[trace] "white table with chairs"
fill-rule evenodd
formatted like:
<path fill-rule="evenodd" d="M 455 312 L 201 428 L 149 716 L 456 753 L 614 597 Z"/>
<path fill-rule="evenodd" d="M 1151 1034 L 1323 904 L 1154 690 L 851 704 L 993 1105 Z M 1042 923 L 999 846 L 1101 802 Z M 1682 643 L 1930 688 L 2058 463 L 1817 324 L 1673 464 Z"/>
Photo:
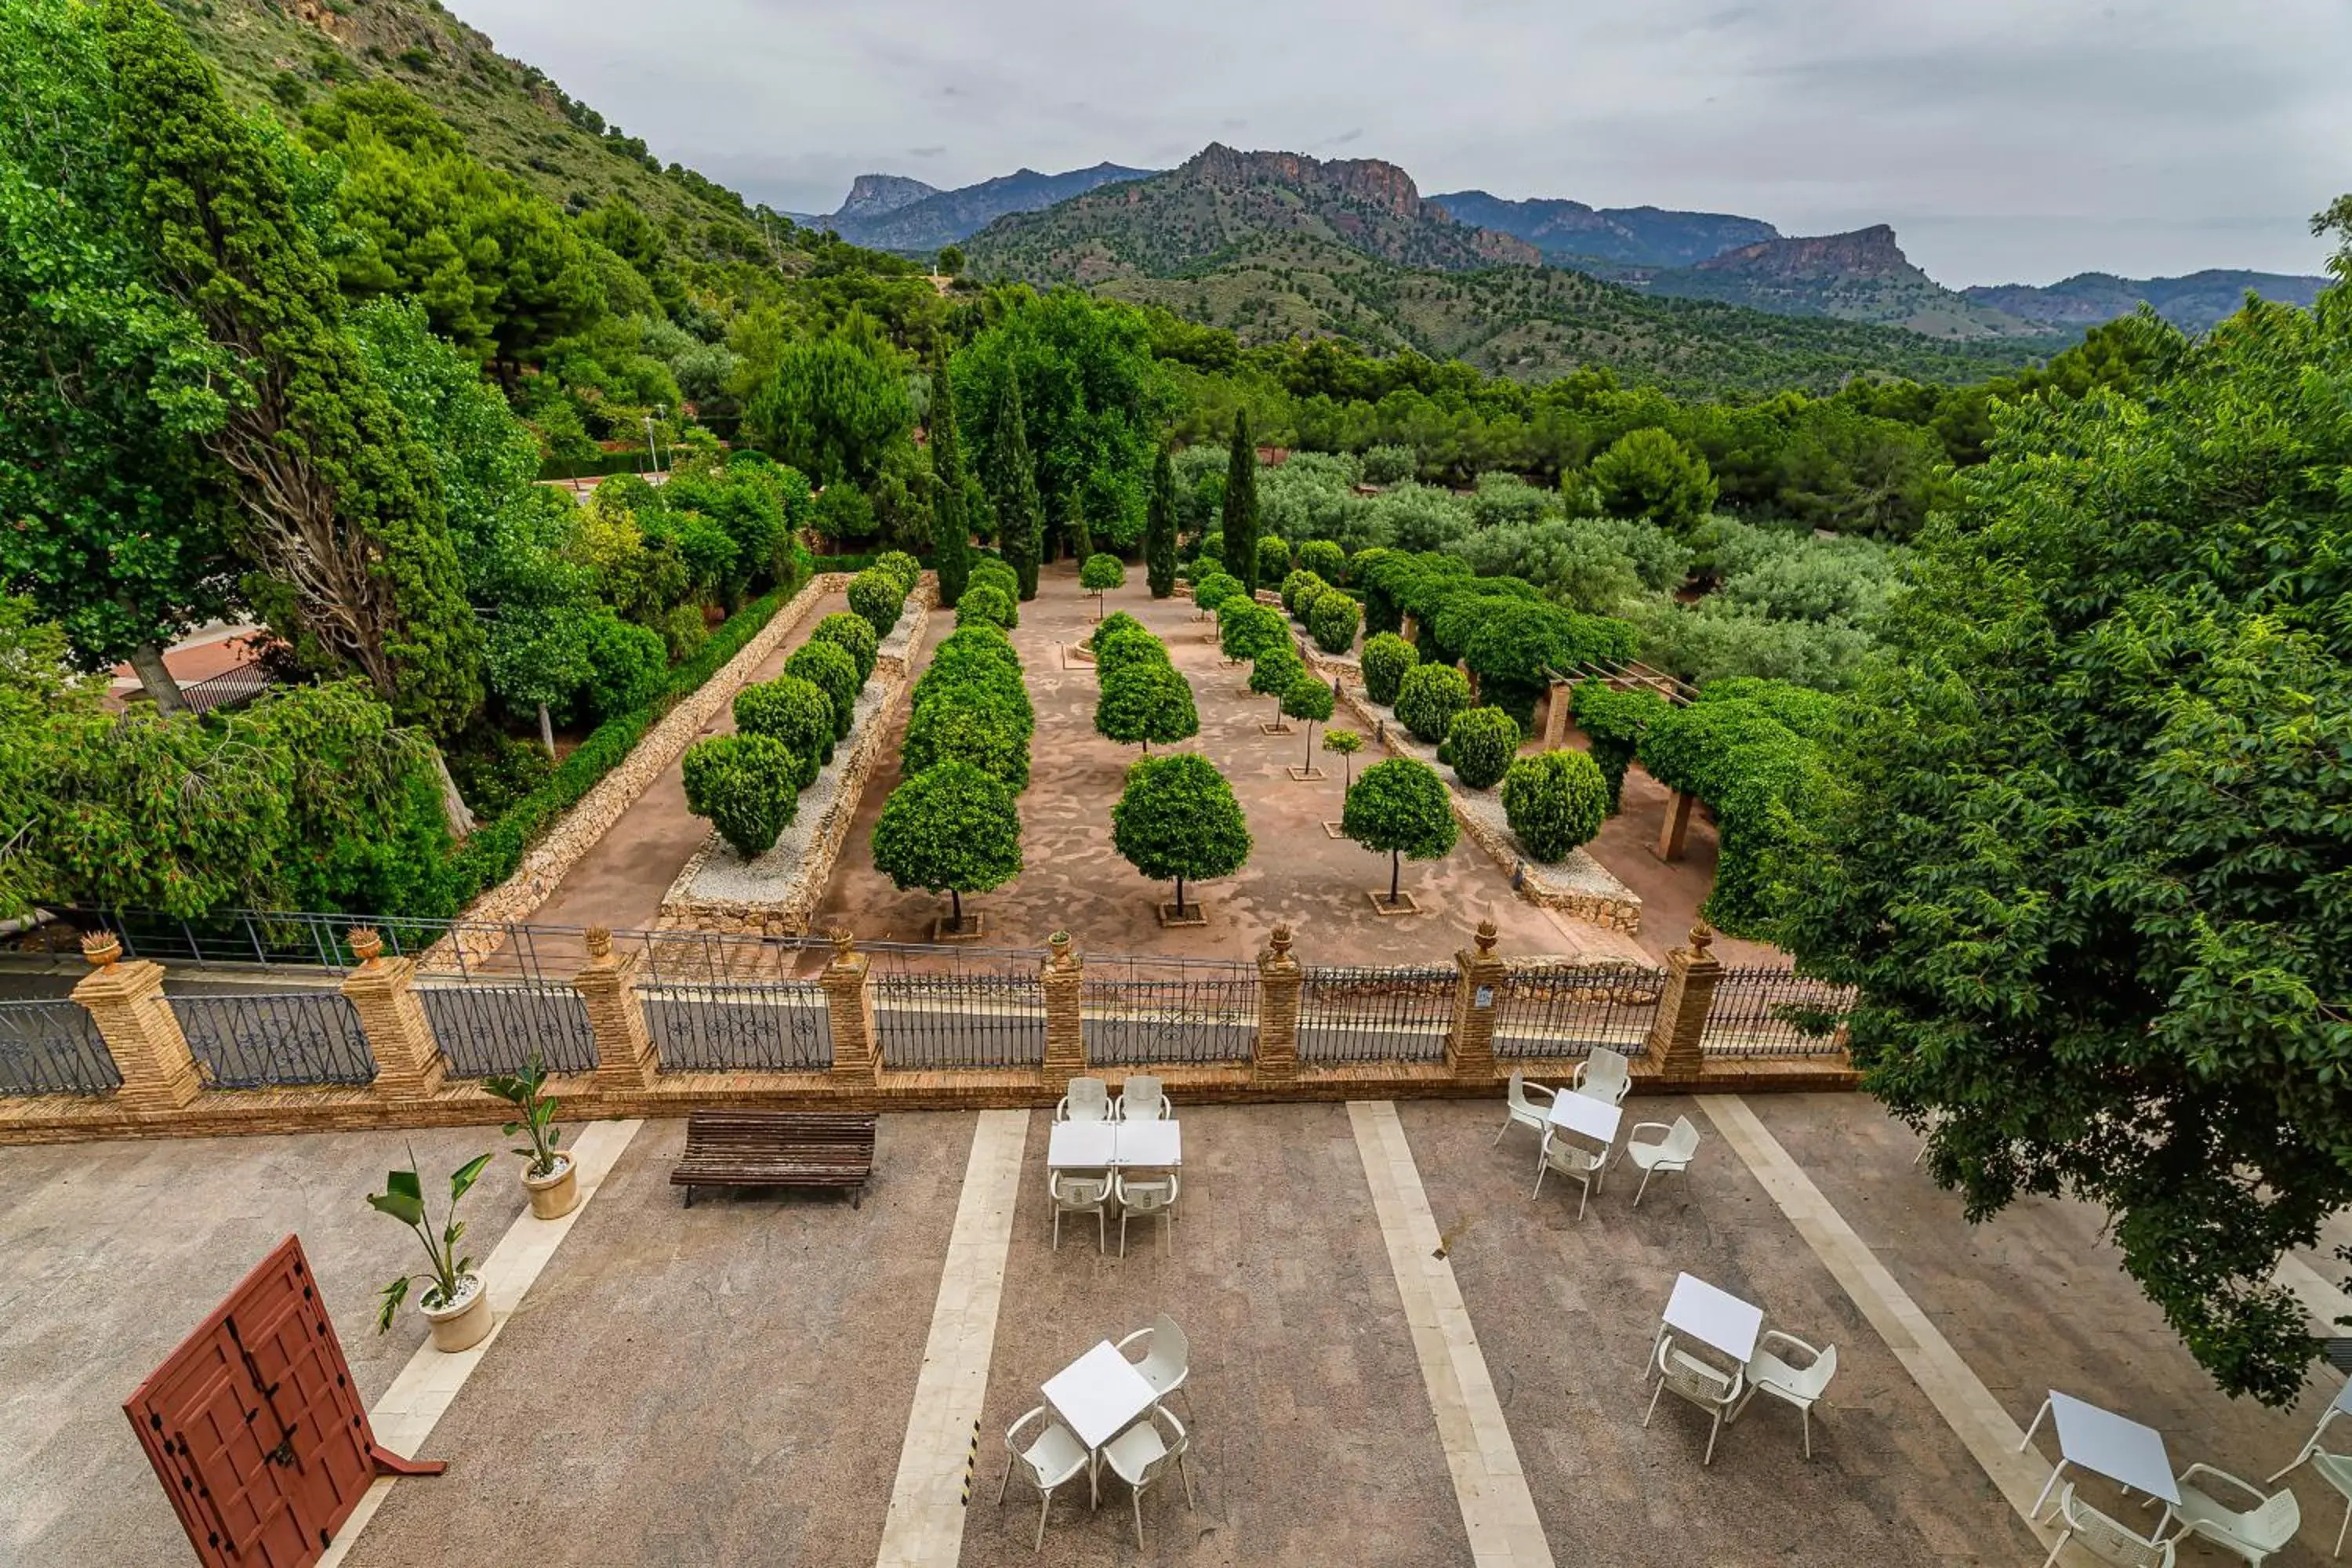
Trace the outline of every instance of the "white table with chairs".
<path fill-rule="evenodd" d="M 1129 1219 L 1154 1215 L 1170 1224 L 1181 1189 L 1181 1129 L 1156 1077 L 1131 1075 L 1114 1100 L 1102 1079 L 1072 1079 L 1049 1131 L 1047 1160 L 1049 1194 L 1054 1206 L 1055 1249 L 1064 1214 L 1093 1214 L 1097 1219 L 1099 1247 L 1107 1252 L 1107 1219 L 1114 1205 L 1121 1218 L 1121 1252 L 1124 1257 Z"/>
<path fill-rule="evenodd" d="M 1811 1458 L 1811 1412 L 1821 1400 L 1837 1368 L 1836 1346 L 1816 1347 L 1790 1334 L 1765 1329 L 1763 1309 L 1690 1274 L 1679 1273 L 1661 1319 L 1645 1373 L 1658 1380 L 1642 1425 L 1648 1426 L 1662 1394 L 1670 1391 L 1710 1414 L 1711 1426 L 1703 1464 L 1708 1464 L 1722 1426 L 1738 1419 L 1759 1393 L 1800 1412 L 1803 1452 Z"/>
<path fill-rule="evenodd" d="M 2053 1422 L 2061 1456 L 2034 1506 L 2033 1516 L 2038 1519 L 2053 1489 L 2070 1466 L 2087 1470 L 2175 1506 L 2181 1500 L 2162 1435 L 2147 1426 L 2058 1391 L 2051 1390 L 2021 1440 L 2020 1452 L 2029 1446 L 2045 1416 Z"/>
<path fill-rule="evenodd" d="M 1022 1415 L 1006 1432 L 1007 1467 L 998 1499 L 1001 1507 L 1014 1469 L 1025 1471 L 1041 1493 L 1039 1546 L 1055 1489 L 1084 1471 L 1089 1479 L 1090 1506 L 1098 1504 L 1100 1469 L 1106 1466 L 1129 1487 L 1139 1547 L 1143 1544 L 1142 1499 L 1145 1492 L 1172 1467 L 1181 1478 L 1188 1507 L 1194 1506 L 1185 1460 L 1190 1434 L 1161 1401 L 1183 1389 L 1189 1371 L 1189 1342 L 1164 1312 L 1150 1326 L 1113 1342 L 1103 1340 L 1041 1385 L 1045 1403 Z M 1145 1352 L 1140 1362 L 1128 1360 L 1126 1350 L 1140 1342 Z M 1037 1433 L 1024 1447 L 1024 1433 Z"/>

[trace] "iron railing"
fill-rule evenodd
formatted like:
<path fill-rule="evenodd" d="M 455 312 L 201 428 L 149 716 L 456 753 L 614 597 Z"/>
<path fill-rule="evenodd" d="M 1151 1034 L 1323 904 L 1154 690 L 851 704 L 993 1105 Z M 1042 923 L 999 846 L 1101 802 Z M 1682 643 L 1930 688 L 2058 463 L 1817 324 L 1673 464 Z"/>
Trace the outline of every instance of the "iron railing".
<path fill-rule="evenodd" d="M 827 1070 L 833 1064 L 833 1042 L 825 993 L 820 985 L 806 981 L 778 984 L 709 984 L 667 982 L 637 987 L 640 1003 L 662 1071 Z"/>
<path fill-rule="evenodd" d="M 495 981 L 423 984 L 414 989 L 447 1065 L 448 1076 L 463 1079 L 521 1073 L 535 1052 L 550 1073 L 593 1072 L 598 1059 L 593 1032 L 582 998 L 565 983 L 502 976 Z"/>
<path fill-rule="evenodd" d="M 68 918 L 84 929 L 111 930 L 122 943 L 123 956 L 198 967 L 321 969 L 341 973 L 358 966 L 348 942 L 352 931 L 364 926 L 379 932 L 387 954 L 427 961 L 426 972 L 535 978 L 548 973 L 568 974 L 585 961 L 584 928 L 512 922 L 460 921 L 300 911 L 224 910 L 189 921 L 154 911 L 106 909 L 67 910 Z"/>
<path fill-rule="evenodd" d="M 961 973 L 927 973 L 907 970 L 874 975 L 871 983 L 877 1038 L 883 1064 L 898 1069 L 1037 1067 L 1045 1060 L 1045 1015 L 1043 992 L 1033 960 L 1027 968 L 992 969 L 977 961 Z"/>
<path fill-rule="evenodd" d="M 208 1087 L 223 1088 L 366 1083 L 374 1079 L 376 1067 L 355 1009 L 339 991 L 322 989 L 270 994 L 176 995 L 166 998 Z"/>
<path fill-rule="evenodd" d="M 1855 989 L 1801 976 L 1786 967 L 1729 967 L 1718 977 L 1700 1037 L 1700 1050 L 1707 1056 L 1832 1056 L 1843 1049 L 1840 1039 L 1843 1019 L 1854 1002 Z"/>
<path fill-rule="evenodd" d="M 1354 966 L 1306 966 L 1303 973 L 1297 1037 L 1300 1062 L 1443 1061 L 1458 986 L 1457 972 L 1450 968 L 1382 968 Z"/>
<path fill-rule="evenodd" d="M 1233 961 L 1098 957 L 1087 957 L 1081 988 L 1081 1020 L 1088 1062 L 1113 1065 L 1248 1062 L 1254 1056 L 1258 1018 L 1258 976 L 1255 965 Z"/>
<path fill-rule="evenodd" d="M 1596 1044 L 1631 1055 L 1643 1045 L 1655 1018 L 1665 973 L 1658 968 L 1618 964 L 1574 964 L 1515 967 L 1496 989 L 1491 1046 L 1497 1058 L 1584 1057 Z"/>
<path fill-rule="evenodd" d="M 253 700 L 269 689 L 274 680 L 266 667 L 249 662 L 182 687 L 181 694 L 190 713 L 199 714 L 233 708 Z"/>
<path fill-rule="evenodd" d="M 68 1000 L 0 1001 L 0 1095 L 103 1094 L 120 1087 L 120 1074 L 89 1015 L 80 1004 Z"/>

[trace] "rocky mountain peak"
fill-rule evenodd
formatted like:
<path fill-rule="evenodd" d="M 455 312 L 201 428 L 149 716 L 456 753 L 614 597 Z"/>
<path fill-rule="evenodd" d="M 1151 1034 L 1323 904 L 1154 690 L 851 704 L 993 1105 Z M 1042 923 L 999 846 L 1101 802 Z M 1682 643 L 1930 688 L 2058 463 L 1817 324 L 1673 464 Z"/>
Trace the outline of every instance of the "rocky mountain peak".
<path fill-rule="evenodd" d="M 1830 274 L 1860 278 L 1910 278 L 1918 272 L 1899 247 L 1892 226 L 1881 223 L 1839 235 L 1771 239 L 1739 247 L 1697 263 L 1696 270 L 1738 272 L 1759 276 L 1811 277 Z"/>
<path fill-rule="evenodd" d="M 882 174 L 864 174 L 856 177 L 849 193 L 834 217 L 855 220 L 874 218 L 900 209 L 938 193 L 937 188 L 911 177 Z"/>

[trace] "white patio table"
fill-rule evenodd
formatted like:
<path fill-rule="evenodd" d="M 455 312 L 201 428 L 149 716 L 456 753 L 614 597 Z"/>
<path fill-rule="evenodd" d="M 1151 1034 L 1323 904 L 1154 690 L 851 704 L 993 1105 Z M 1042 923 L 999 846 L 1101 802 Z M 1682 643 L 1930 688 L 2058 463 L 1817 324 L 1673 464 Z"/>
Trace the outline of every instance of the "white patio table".
<path fill-rule="evenodd" d="M 1615 1104 L 1580 1094 L 1563 1092 L 1553 1096 L 1548 1113 L 1549 1123 L 1600 1144 L 1604 1154 L 1612 1147 L 1622 1120 L 1622 1109 Z"/>
<path fill-rule="evenodd" d="M 1663 1316 L 1662 1334 L 1666 1328 L 1689 1337 L 1730 1358 L 1736 1366 L 1743 1368 L 1754 1354 L 1763 1319 L 1761 1309 L 1686 1273 L 1679 1273 Z"/>
<path fill-rule="evenodd" d="M 1107 1121 L 1094 1122 L 1066 1121 L 1054 1123 L 1050 1130 L 1047 1163 L 1050 1169 L 1107 1169 L 1114 1163 L 1119 1123 Z"/>
<path fill-rule="evenodd" d="M 1172 1120 L 1118 1123 L 1114 1163 L 1122 1168 L 1181 1168 L 1181 1140 L 1180 1123 Z"/>
<path fill-rule="evenodd" d="M 2020 1452 L 2029 1445 L 2045 1415 L 2052 1417 L 2061 1455 L 2032 1511 L 2036 1519 L 2064 1468 L 2073 1464 L 2176 1506 L 2181 1501 L 2162 1436 L 2152 1427 L 2053 1389 L 2021 1440 Z"/>
<path fill-rule="evenodd" d="M 1041 1385 L 1047 1402 L 1091 1452 L 1098 1450 L 1148 1412 L 1156 1396 L 1152 1386 L 1107 1339 Z"/>

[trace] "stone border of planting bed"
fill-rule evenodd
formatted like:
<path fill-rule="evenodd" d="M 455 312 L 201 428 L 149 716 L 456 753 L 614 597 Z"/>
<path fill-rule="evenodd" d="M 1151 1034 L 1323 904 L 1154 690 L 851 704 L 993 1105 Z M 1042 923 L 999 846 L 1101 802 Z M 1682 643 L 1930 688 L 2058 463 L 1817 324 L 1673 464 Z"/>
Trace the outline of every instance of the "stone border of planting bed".
<path fill-rule="evenodd" d="M 873 674 L 859 695 L 850 733 L 801 797 L 793 819 L 769 851 L 749 861 L 714 832 L 685 865 L 664 895 L 657 919 L 667 929 L 793 936 L 806 935 L 901 702 L 909 689 L 908 664 L 924 634 L 936 596 L 936 580 L 926 574 L 890 634 L 879 645 Z"/>
<path fill-rule="evenodd" d="M 1343 700 L 1363 724 L 1368 742 L 1377 731 L 1391 754 L 1416 759 L 1436 769 L 1447 786 L 1455 814 L 1473 840 L 1505 871 L 1517 871 L 1516 890 L 1526 900 L 1590 923 L 1635 935 L 1640 931 L 1643 900 L 1582 847 L 1559 864 L 1544 864 L 1528 856 L 1508 826 L 1498 788 L 1475 791 L 1465 788 L 1437 759 L 1438 747 L 1423 744 L 1399 722 L 1391 710 L 1373 703 L 1365 692 L 1358 660 L 1324 655 L 1307 639 L 1298 637 L 1292 633 L 1308 667 L 1325 679 L 1339 679 Z"/>

